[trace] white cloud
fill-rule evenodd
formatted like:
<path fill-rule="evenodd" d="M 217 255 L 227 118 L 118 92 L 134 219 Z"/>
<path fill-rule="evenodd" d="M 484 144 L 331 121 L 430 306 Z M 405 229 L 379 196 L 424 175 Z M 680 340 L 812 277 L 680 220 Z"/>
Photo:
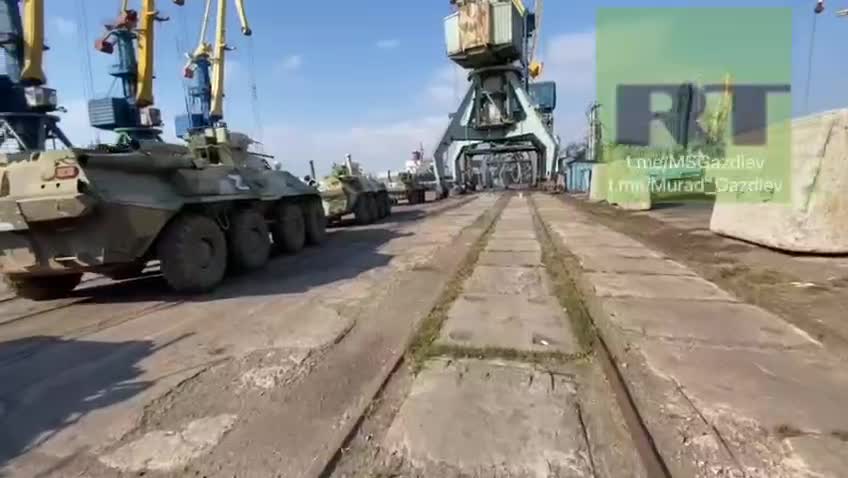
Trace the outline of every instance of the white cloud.
<path fill-rule="evenodd" d="M 596 44 L 594 31 L 564 33 L 553 36 L 546 45 L 540 59 L 545 63 L 541 80 L 548 80 L 557 82 L 558 104 L 555 119 L 555 130 L 565 144 L 584 138 L 588 127 L 585 111 L 595 98 Z"/>
<path fill-rule="evenodd" d="M 300 176 L 308 173 L 308 160 L 314 159 L 318 175 L 322 176 L 328 173 L 332 164 L 343 162 L 345 154 L 351 154 L 368 172 L 380 175 L 388 170 L 397 171 L 403 168 L 412 151 L 417 149 L 422 142 L 427 155 L 431 155 L 435 145 L 447 124 L 447 120 L 446 116 L 429 116 L 400 122 L 364 124 L 346 128 L 335 128 L 317 129 L 291 124 L 281 124 L 265 128 L 265 151 L 275 155 L 285 169 Z"/>
<path fill-rule="evenodd" d="M 595 84 L 595 68 L 596 47 L 594 30 L 585 32 L 567 33 L 554 36 L 546 46 L 542 61 L 544 62 L 543 79 L 550 79 L 556 81 L 561 92 L 566 93 L 574 92 L 583 93 L 587 91 L 593 92 Z"/>
<path fill-rule="evenodd" d="M 400 39 L 383 39 L 376 43 L 377 48 L 386 50 L 399 48 L 400 44 Z"/>
<path fill-rule="evenodd" d="M 451 63 L 440 67 L 432 76 L 429 82 L 425 88 L 425 98 L 422 98 L 432 110 L 443 112 L 454 112 L 458 107 L 468 88 L 467 72 L 458 66 Z"/>
<path fill-rule="evenodd" d="M 49 22 L 52 28 L 60 33 L 64 37 L 69 37 L 75 35 L 77 32 L 77 24 L 72 20 L 67 19 L 59 16 L 55 16 L 50 18 Z"/>
<path fill-rule="evenodd" d="M 303 63 L 303 59 L 301 55 L 294 54 L 296 55 L 291 55 L 283 59 L 279 64 L 279 69 L 286 71 L 294 71 L 298 70 L 302 67 Z"/>

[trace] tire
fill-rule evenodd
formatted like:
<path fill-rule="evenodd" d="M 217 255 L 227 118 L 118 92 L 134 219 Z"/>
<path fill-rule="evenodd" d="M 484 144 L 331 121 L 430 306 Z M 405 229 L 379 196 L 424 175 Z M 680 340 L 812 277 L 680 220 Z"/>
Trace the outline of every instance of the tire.
<path fill-rule="evenodd" d="M 420 201 L 419 202 L 423 204 L 426 203 L 426 190 L 423 190 L 419 191 L 419 197 Z"/>
<path fill-rule="evenodd" d="M 375 198 L 376 203 L 378 212 L 378 218 L 381 219 L 387 217 L 386 205 L 384 199 L 384 195 L 380 192 Z"/>
<path fill-rule="evenodd" d="M 375 194 L 368 194 L 368 203 L 372 220 L 371 222 L 377 222 L 381 218 L 380 213 L 379 206 Z"/>
<path fill-rule="evenodd" d="M 371 210 L 368 199 L 369 195 L 362 194 L 357 199 L 354 209 L 355 222 L 360 225 L 366 225 L 372 223 L 374 220 L 371 215 Z"/>
<path fill-rule="evenodd" d="M 385 217 L 390 217 L 392 214 L 392 201 L 388 194 L 384 194 L 386 195 L 383 195 L 382 199 L 384 206 L 385 213 Z"/>
<path fill-rule="evenodd" d="M 63 298 L 67 295 L 80 284 L 82 277 L 82 273 L 76 273 L 56 276 L 36 277 L 14 277 L 4 276 L 4 282 L 20 297 L 32 300 L 39 301 Z"/>
<path fill-rule="evenodd" d="M 271 229 L 275 243 L 279 249 L 283 252 L 291 254 L 296 253 L 303 249 L 306 241 L 306 228 L 303 209 L 299 205 L 284 203 L 280 203 L 277 209 L 277 219 L 273 224 Z"/>
<path fill-rule="evenodd" d="M 410 205 L 414 205 L 417 204 L 417 197 L 415 193 L 415 191 L 408 191 L 407 194 L 407 201 Z"/>
<path fill-rule="evenodd" d="M 309 245 L 320 245 L 325 241 L 326 237 L 327 217 L 326 219 L 324 208 L 320 201 L 311 201 L 305 209 L 304 214 L 306 240 Z"/>
<path fill-rule="evenodd" d="M 160 237 L 157 248 L 162 273 L 169 286 L 176 292 L 205 292 L 214 289 L 224 278 L 227 268 L 228 253 L 226 236 L 215 221 L 205 216 L 193 214 L 183 214 L 170 223 Z"/>
<path fill-rule="evenodd" d="M 103 275 L 109 278 L 116 281 L 132 279 L 140 276 L 147 265 L 147 261 L 140 261 L 126 264 L 116 267 Z"/>
<path fill-rule="evenodd" d="M 263 214 L 251 209 L 237 211 L 231 219 L 227 235 L 228 239 L 229 261 L 234 271 L 245 272 L 256 270 L 266 265 L 270 257 L 271 247 L 270 233 Z"/>

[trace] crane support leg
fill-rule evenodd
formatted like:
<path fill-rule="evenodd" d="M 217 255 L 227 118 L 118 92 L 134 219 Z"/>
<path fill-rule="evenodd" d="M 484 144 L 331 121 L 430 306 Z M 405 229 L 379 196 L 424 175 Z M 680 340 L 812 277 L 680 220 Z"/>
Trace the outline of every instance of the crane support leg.
<path fill-rule="evenodd" d="M 543 120 L 526 89 L 522 77 L 516 69 L 508 68 L 482 69 L 471 73 L 471 84 L 458 109 L 451 117 L 450 122 L 434 152 L 435 170 L 440 189 L 444 193 L 445 164 L 453 165 L 455 178 L 458 184 L 465 173 L 462 169 L 464 164 L 459 161 L 460 157 L 482 143 L 503 147 L 521 144 L 531 144 L 537 155 L 537 159 L 533 164 L 532 177 L 534 186 L 552 177 L 557 170 L 558 141 Z M 513 100 L 483 105 L 484 101 L 493 98 L 510 98 Z M 493 118 L 491 111 L 499 109 Z"/>

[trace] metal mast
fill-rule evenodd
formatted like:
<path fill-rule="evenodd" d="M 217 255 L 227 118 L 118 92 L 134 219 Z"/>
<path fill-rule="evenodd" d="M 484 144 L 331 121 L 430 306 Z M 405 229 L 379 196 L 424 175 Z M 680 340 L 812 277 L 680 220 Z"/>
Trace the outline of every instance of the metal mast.
<path fill-rule="evenodd" d="M 44 86 L 46 79 L 43 69 L 44 35 L 44 0 L 0 0 L 0 146 L 13 144 L 16 151 L 36 151 L 45 149 L 48 141 L 57 139 L 66 146 L 70 147 L 70 142 L 57 126 L 59 118 L 50 113 L 58 110 L 56 91 Z"/>

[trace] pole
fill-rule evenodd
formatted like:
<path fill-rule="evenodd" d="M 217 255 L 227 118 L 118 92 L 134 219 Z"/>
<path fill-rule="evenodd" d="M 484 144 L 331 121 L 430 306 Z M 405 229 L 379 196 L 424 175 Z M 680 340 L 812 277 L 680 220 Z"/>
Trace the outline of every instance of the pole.
<path fill-rule="evenodd" d="M 314 162 L 315 161 L 311 160 L 309 162 L 309 166 L 312 180 L 313 179 L 316 179 L 316 174 L 315 169 Z"/>

